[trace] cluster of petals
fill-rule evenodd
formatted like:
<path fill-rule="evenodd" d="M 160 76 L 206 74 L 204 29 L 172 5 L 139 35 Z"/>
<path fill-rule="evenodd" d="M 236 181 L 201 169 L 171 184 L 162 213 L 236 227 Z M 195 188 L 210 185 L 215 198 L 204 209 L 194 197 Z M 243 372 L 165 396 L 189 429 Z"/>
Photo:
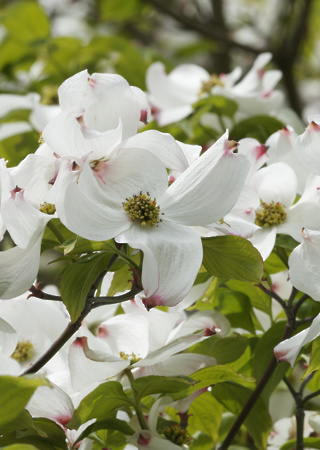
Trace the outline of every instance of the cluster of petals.
<path fill-rule="evenodd" d="M 242 73 L 241 68 L 237 67 L 229 74 L 215 75 L 213 86 L 208 88 L 207 93 L 203 91 L 204 86 L 209 83 L 212 76 L 202 67 L 192 64 L 184 64 L 175 68 L 167 75 L 163 64 L 159 62 L 152 64 L 149 68 L 146 75 L 146 82 L 149 95 L 149 99 L 155 118 L 161 126 L 177 121 L 186 117 L 193 111 L 192 105 L 204 95 L 222 95 L 236 101 L 242 114 L 252 114 L 252 110 L 257 114 L 265 113 L 280 106 L 284 100 L 281 92 L 274 89 L 282 75 L 280 71 L 274 70 L 265 71 L 264 66 L 271 60 L 272 54 L 264 53 L 257 57 L 250 70 L 243 79 L 239 81 Z"/>
<path fill-rule="evenodd" d="M 228 334 L 230 327 L 228 320 L 222 315 L 217 312 L 199 312 L 187 317 L 183 311 L 173 311 L 169 313 L 156 309 L 147 312 L 141 300 L 137 296 L 134 300 L 123 303 L 125 313 L 110 318 L 100 324 L 96 336 L 83 327 L 78 338 L 70 345 L 69 356 L 69 366 L 73 388 L 78 392 L 86 387 L 121 374 L 127 367 L 134 371 L 135 377 L 151 375 L 160 375 L 173 376 L 181 373 L 190 374 L 202 367 L 216 365 L 216 359 L 202 355 L 181 352 L 196 343 L 209 336 L 218 333 L 222 336 Z"/>
<path fill-rule="evenodd" d="M 85 238 L 93 240 L 105 240 L 113 238 L 120 243 L 128 243 L 131 247 L 142 250 L 144 254 L 142 273 L 142 283 L 146 299 L 146 306 L 166 305 L 173 306 L 183 299 L 191 288 L 202 261 L 202 246 L 199 234 L 191 227 L 207 225 L 220 219 L 229 212 L 235 203 L 246 178 L 249 165 L 246 157 L 232 152 L 237 147 L 227 139 L 229 134 L 225 133 L 210 149 L 188 166 L 175 182 L 168 187 L 168 178 L 166 168 L 161 159 L 145 148 L 119 148 L 115 156 L 106 161 L 105 175 L 102 182 L 97 181 L 88 159 L 84 162 L 79 159 L 76 169 L 73 160 L 65 159 L 61 164 L 54 188 L 55 196 L 54 200 L 59 218 L 71 231 Z M 127 199 L 140 194 L 146 194 L 155 200 L 160 209 L 159 222 L 155 227 L 142 227 L 137 221 L 133 222 L 122 206 Z M 165 148 L 167 136 L 161 136 Z"/>

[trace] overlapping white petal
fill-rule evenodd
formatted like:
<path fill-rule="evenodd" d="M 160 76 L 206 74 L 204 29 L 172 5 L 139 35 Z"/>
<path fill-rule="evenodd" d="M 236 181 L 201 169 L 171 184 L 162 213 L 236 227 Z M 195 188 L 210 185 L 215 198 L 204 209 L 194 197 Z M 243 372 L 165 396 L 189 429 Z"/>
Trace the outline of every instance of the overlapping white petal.
<path fill-rule="evenodd" d="M 302 347 L 308 343 L 312 342 L 315 339 L 320 335 L 320 313 L 313 321 L 310 327 L 306 329 L 289 339 L 283 341 L 274 348 L 274 353 L 279 361 L 285 361 L 289 362 L 292 367 Z"/>
<path fill-rule="evenodd" d="M 142 283 L 144 288 L 145 298 L 144 302 L 147 308 L 159 305 L 163 305 L 174 306 L 188 293 L 192 286 L 194 281 L 194 274 L 198 272 L 202 259 L 202 247 L 201 240 L 197 232 L 192 229 L 169 220 L 164 219 L 156 228 L 143 229 L 140 225 L 133 226 L 116 237 L 116 242 L 127 243 L 134 248 L 138 248 L 144 251 L 144 257 L 142 273 Z"/>
<path fill-rule="evenodd" d="M 235 154 L 230 150 L 228 138 L 228 131 L 220 139 L 188 168 L 167 190 L 162 199 L 161 205 L 166 214 L 172 219 L 186 225 L 206 225 L 221 219 L 225 215 L 229 212 L 236 202 L 245 181 L 249 168 L 249 163 L 246 157 L 242 155 Z"/>
<path fill-rule="evenodd" d="M 316 231 L 305 229 L 302 232 L 302 243 L 294 249 L 289 258 L 289 272 L 291 283 L 299 290 L 308 294 L 316 301 L 320 301 L 320 268 L 319 264 L 320 248 L 320 231 Z"/>
<path fill-rule="evenodd" d="M 250 182 L 250 186 L 254 188 L 262 201 L 267 203 L 278 202 L 287 207 L 292 205 L 295 199 L 297 191 L 297 180 L 294 171 L 287 164 L 279 162 L 263 168 L 261 169 L 253 175 Z"/>
<path fill-rule="evenodd" d="M 136 133 L 140 122 L 141 110 L 147 109 L 147 101 L 142 105 L 142 100 L 145 95 L 141 92 L 137 93 L 138 88 L 132 89 L 124 78 L 116 74 L 102 74 L 96 73 L 90 76 L 86 69 L 63 82 L 58 91 L 60 104 L 63 109 L 73 106 L 83 107 L 85 111 L 84 120 L 88 127 L 101 132 L 116 128 L 120 117 L 124 127 L 123 131 L 125 137 L 130 137 Z"/>
<path fill-rule="evenodd" d="M 320 145 L 320 126 L 319 124 L 320 120 L 318 116 L 317 120 L 311 122 L 306 129 L 304 133 L 297 138 L 297 155 L 302 165 L 311 172 L 320 175 L 320 153 L 319 149 Z"/>
<path fill-rule="evenodd" d="M 5 251 L 0 252 L 0 298 L 5 299 L 9 299 L 20 295 L 28 290 L 34 282 L 38 273 L 40 261 L 40 252 L 43 233 L 40 233 L 38 237 L 27 247 L 23 249 L 17 246 Z"/>
<path fill-rule="evenodd" d="M 74 407 L 71 398 L 61 389 L 56 385 L 52 384 L 49 386 L 39 386 L 32 396 L 27 405 L 26 408 L 33 417 L 45 417 L 53 420 L 62 425 L 66 425 L 71 419 L 74 411 Z"/>

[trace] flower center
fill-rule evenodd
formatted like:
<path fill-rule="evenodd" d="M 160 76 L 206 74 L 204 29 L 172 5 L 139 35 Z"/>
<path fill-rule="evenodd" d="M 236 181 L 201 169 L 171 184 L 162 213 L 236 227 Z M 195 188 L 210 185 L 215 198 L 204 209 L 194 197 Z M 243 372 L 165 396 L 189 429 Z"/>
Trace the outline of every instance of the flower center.
<path fill-rule="evenodd" d="M 140 225 L 144 227 L 147 226 L 153 227 L 157 226 L 161 219 L 159 219 L 160 213 L 160 207 L 156 204 L 156 200 L 155 198 L 152 200 L 149 193 L 147 191 L 147 195 L 143 194 L 142 194 L 141 190 L 139 195 L 134 195 L 133 197 L 127 198 L 123 205 L 124 210 L 128 213 L 131 221 L 140 221 Z"/>
<path fill-rule="evenodd" d="M 31 342 L 27 340 L 27 341 L 18 342 L 17 346 L 14 352 L 11 356 L 14 359 L 20 362 L 22 362 L 31 358 L 33 351 L 33 346 Z"/>
<path fill-rule="evenodd" d="M 166 439 L 170 440 L 172 442 L 177 445 L 181 446 L 185 444 L 190 446 L 192 439 L 192 438 L 189 434 L 186 429 L 182 428 L 177 424 L 161 430 Z"/>
<path fill-rule="evenodd" d="M 213 87 L 216 86 L 224 86 L 224 84 L 221 80 L 217 74 L 212 74 L 208 80 L 207 81 L 203 81 L 201 87 L 199 94 L 200 96 L 203 94 L 210 94 Z"/>
<path fill-rule="evenodd" d="M 132 365 L 141 360 L 142 358 L 139 357 L 134 354 L 136 353 L 127 354 L 124 352 L 120 351 L 120 357 L 125 360 L 129 360 L 130 361 L 130 365 Z"/>
<path fill-rule="evenodd" d="M 255 224 L 262 227 L 268 227 L 274 225 L 278 225 L 284 222 L 287 216 L 283 206 L 280 202 L 272 202 L 268 204 L 263 201 L 260 206 L 256 212 Z"/>
<path fill-rule="evenodd" d="M 40 205 L 40 211 L 46 214 L 51 215 L 55 214 L 56 210 L 54 205 L 50 203 L 44 202 L 44 203 Z"/>

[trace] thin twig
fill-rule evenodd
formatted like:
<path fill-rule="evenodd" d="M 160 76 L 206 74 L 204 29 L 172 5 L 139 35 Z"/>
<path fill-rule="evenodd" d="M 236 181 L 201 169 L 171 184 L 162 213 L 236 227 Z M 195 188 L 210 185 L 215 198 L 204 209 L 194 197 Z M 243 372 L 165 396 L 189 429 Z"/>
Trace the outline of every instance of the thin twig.
<path fill-rule="evenodd" d="M 181 10 L 175 10 L 169 6 L 162 0 L 144 0 L 144 2 L 151 5 L 156 9 L 164 14 L 169 16 L 173 18 L 187 29 L 196 31 L 205 37 L 214 40 L 224 43 L 228 47 L 241 49 L 242 50 L 257 55 L 262 52 L 267 51 L 267 49 L 257 48 L 235 41 L 230 38 L 225 34 L 203 23 L 197 21 L 193 18 L 189 18 L 183 14 Z"/>
<path fill-rule="evenodd" d="M 240 413 L 237 417 L 234 423 L 222 444 L 218 450 L 224 450 L 228 449 L 237 433 L 258 399 L 272 375 L 278 364 L 277 360 L 275 356 L 273 356 L 267 368 L 258 383 L 255 389 L 252 393 L 247 402 Z M 294 333 L 295 327 L 291 325 L 288 318 L 288 323 L 284 331 L 281 341 L 282 341 L 288 338 Z M 281 364 L 282 362 L 278 363 Z"/>

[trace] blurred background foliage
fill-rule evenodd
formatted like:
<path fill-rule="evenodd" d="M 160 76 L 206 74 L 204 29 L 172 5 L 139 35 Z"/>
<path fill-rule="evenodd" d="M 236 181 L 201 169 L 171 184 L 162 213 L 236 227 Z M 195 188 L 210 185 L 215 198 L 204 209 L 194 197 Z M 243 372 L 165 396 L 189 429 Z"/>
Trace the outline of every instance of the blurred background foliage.
<path fill-rule="evenodd" d="M 319 82 L 320 60 L 319 28 L 320 24 L 320 3 L 314 0 L 241 0 L 236 2 L 232 0 L 12 0 L 0 0 L 0 93 L 26 94 L 32 92 L 40 93 L 44 105 L 57 103 L 57 88 L 67 78 L 84 69 L 92 72 L 115 72 L 125 77 L 130 84 L 145 89 L 145 74 L 148 67 L 154 61 L 164 61 L 168 71 L 182 63 L 191 62 L 202 65 L 211 73 L 229 73 L 237 64 L 247 71 L 258 54 L 269 50 L 273 55 L 272 65 L 283 72 L 281 87 L 286 94 L 288 105 L 305 119 L 310 108 L 319 109 L 320 101 L 320 86 Z M 10 160 L 11 165 L 18 162 L 37 145 L 38 134 L 32 130 L 22 135 L 11 136 L 0 142 L 0 154 L 7 158 L 8 148 L 15 148 L 18 156 Z M 7 113 L 0 98 L 0 123 L 26 120 L 30 111 L 16 110 Z M 184 137 L 180 130 L 177 139 Z"/>

